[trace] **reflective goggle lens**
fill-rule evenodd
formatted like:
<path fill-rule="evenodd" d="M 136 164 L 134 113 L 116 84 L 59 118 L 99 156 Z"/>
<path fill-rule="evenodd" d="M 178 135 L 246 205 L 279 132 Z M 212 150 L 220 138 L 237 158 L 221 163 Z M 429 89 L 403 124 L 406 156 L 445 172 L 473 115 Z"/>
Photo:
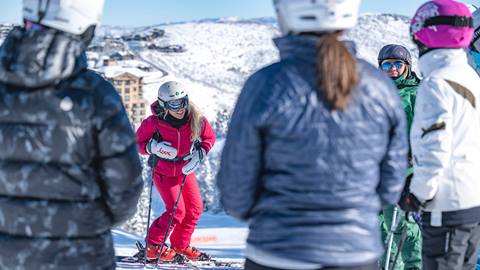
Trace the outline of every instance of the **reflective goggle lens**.
<path fill-rule="evenodd" d="M 188 106 L 188 98 L 186 97 L 183 98 L 177 99 L 169 101 L 166 102 L 166 109 L 173 111 L 178 111 Z"/>
<path fill-rule="evenodd" d="M 397 69 L 403 68 L 402 67 L 406 64 L 402 61 L 397 61 L 393 62 L 383 62 L 381 65 L 382 70 L 386 70 L 385 71 L 389 70 L 393 67 L 395 67 Z"/>

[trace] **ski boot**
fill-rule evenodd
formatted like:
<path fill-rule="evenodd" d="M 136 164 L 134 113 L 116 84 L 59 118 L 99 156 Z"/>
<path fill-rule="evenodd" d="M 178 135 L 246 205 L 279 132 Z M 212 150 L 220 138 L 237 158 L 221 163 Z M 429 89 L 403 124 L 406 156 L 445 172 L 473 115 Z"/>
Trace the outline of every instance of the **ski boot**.
<path fill-rule="evenodd" d="M 178 254 L 172 249 L 165 245 L 163 247 L 160 245 L 152 244 L 154 245 L 149 245 L 146 250 L 146 260 L 150 262 L 158 260 L 165 262 L 182 262 L 183 260 L 182 256 Z M 161 250 L 162 254 L 159 254 Z"/>
<path fill-rule="evenodd" d="M 207 261 L 211 260 L 211 257 L 207 254 L 198 250 L 197 248 L 190 246 L 183 248 L 175 248 L 174 246 L 173 250 L 178 254 L 180 254 L 184 256 L 190 260 L 195 261 Z"/>

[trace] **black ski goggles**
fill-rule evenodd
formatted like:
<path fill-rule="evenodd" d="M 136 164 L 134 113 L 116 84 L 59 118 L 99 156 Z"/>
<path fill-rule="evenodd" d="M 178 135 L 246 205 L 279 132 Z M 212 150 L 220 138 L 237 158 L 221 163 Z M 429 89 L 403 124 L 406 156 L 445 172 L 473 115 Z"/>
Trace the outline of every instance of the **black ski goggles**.
<path fill-rule="evenodd" d="M 163 106 L 166 110 L 170 110 L 171 111 L 176 112 L 182 109 L 187 107 L 189 103 L 188 98 L 188 96 L 186 96 L 179 99 L 172 100 L 165 102 L 159 99 L 160 104 L 163 104 Z"/>

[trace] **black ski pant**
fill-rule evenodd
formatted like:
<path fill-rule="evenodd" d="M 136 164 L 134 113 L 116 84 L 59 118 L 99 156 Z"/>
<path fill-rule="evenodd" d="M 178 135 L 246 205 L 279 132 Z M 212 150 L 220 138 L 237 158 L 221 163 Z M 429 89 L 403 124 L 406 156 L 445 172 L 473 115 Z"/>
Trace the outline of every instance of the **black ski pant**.
<path fill-rule="evenodd" d="M 367 265 L 352 267 L 328 267 L 317 269 L 320 270 L 377 270 L 378 266 L 377 262 L 370 263 L 372 264 Z M 291 270 L 289 269 L 285 269 L 268 267 L 266 266 L 260 265 L 248 259 L 247 258 L 245 265 L 245 270 Z"/>
<path fill-rule="evenodd" d="M 424 224 L 422 228 L 423 243 L 422 252 L 423 270 L 474 270 L 476 266 L 478 245 L 480 241 L 480 227 L 479 223 L 452 226 L 434 227 Z"/>

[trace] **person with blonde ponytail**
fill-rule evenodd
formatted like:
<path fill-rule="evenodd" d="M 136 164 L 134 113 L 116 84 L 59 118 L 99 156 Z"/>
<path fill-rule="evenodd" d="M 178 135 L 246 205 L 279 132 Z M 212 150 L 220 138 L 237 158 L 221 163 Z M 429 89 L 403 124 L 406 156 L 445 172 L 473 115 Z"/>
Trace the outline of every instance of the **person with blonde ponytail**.
<path fill-rule="evenodd" d="M 153 181 L 165 204 L 166 210 L 149 228 L 146 256 L 148 260 L 173 261 L 179 253 L 191 260 L 198 260 L 209 257 L 194 247 L 190 246 L 190 241 L 203 209 L 202 199 L 194 171 L 205 158 L 207 153 L 211 150 L 215 141 L 215 134 L 207 119 L 201 114 L 199 110 L 189 99 L 186 86 L 176 81 L 170 81 L 162 84 L 158 92 L 158 100 L 151 105 L 152 115 L 145 119 L 137 131 L 137 137 L 141 155 L 155 155 L 159 160 L 155 166 L 155 173 Z M 167 231 L 171 232 L 170 239 L 171 247 L 166 246 L 164 237 Z M 173 215 L 172 224 L 168 227 L 178 193 L 181 195 Z M 185 183 L 182 189 L 181 186 L 184 179 Z"/>
<path fill-rule="evenodd" d="M 360 0 L 315 1 L 305 0 L 276 0 L 274 3 L 282 36 L 274 41 L 280 51 L 280 61 L 262 69 L 251 76 L 244 85 L 230 122 L 217 179 L 222 203 L 228 213 L 249 223 L 249 235 L 247 241 L 245 270 L 275 269 L 378 269 L 377 261 L 383 252 L 378 216 L 381 209 L 398 201 L 404 184 L 408 150 L 406 120 L 400 98 L 391 80 L 375 67 L 355 57 L 354 43 L 342 41 L 342 33 L 356 24 Z"/>

